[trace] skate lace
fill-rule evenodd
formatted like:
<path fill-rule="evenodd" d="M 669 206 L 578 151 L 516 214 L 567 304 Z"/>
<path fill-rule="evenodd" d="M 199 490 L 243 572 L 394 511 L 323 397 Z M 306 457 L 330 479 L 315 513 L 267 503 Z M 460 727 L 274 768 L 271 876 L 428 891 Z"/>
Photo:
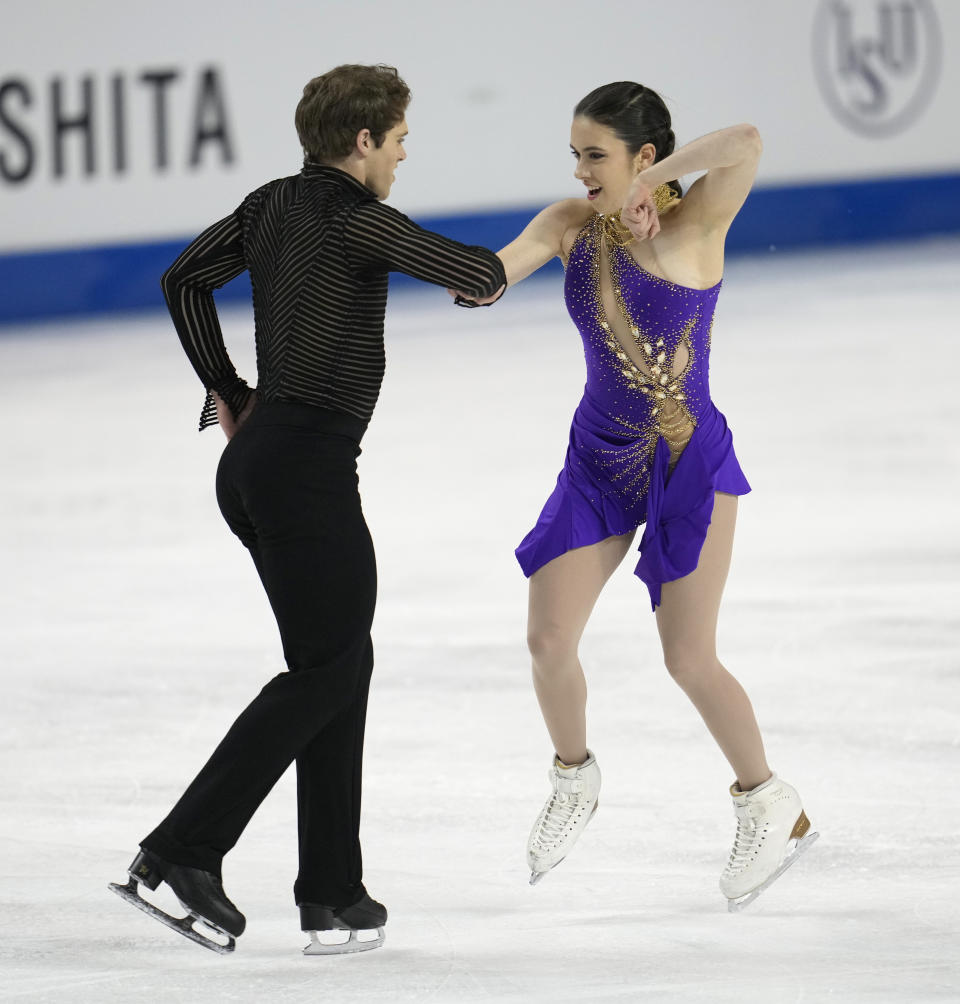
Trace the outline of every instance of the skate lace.
<path fill-rule="evenodd" d="M 579 799 L 577 795 L 573 795 L 562 792 L 555 792 L 551 798 L 546 808 L 537 833 L 537 841 L 542 845 L 548 845 L 558 841 L 577 810 Z"/>
<path fill-rule="evenodd" d="M 728 875 L 739 872 L 746 868 L 752 861 L 759 849 L 760 844 L 765 840 L 767 827 L 765 823 L 759 823 L 750 806 L 738 812 L 738 824 L 732 851 L 725 870 Z"/>

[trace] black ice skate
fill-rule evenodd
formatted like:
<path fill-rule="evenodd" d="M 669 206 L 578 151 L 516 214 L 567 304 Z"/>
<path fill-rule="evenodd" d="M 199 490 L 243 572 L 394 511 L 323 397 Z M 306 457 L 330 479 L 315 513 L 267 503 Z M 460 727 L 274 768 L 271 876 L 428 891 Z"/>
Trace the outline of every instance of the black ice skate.
<path fill-rule="evenodd" d="M 307 903 L 298 904 L 300 911 L 301 929 L 310 934 L 311 943 L 303 949 L 305 955 L 325 955 L 344 954 L 366 951 L 382 946 L 385 940 L 384 927 L 387 920 L 387 909 L 365 893 L 357 903 L 337 910 L 323 905 Z M 330 936 L 333 931 L 346 931 L 350 934 L 345 940 L 333 941 Z M 360 939 L 358 935 L 359 931 L 376 931 L 375 937 Z"/>
<path fill-rule="evenodd" d="M 220 878 L 208 872 L 167 862 L 143 849 L 128 868 L 129 880 L 125 885 L 111 883 L 107 886 L 132 905 L 191 940 L 220 954 L 232 952 L 235 948 L 235 939 L 241 935 L 245 927 L 245 918 L 225 895 Z M 141 897 L 138 890 L 139 885 L 144 885 L 151 891 L 156 889 L 162 880 L 170 887 L 188 914 L 182 918 L 173 917 Z M 195 921 L 227 939 L 225 943 L 210 938 L 194 927 Z"/>

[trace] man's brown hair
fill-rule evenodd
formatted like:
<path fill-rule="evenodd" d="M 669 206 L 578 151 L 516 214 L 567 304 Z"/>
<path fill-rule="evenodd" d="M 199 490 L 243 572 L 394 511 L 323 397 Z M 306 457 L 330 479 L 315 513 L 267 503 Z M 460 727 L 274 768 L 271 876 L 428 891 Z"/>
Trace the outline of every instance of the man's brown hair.
<path fill-rule="evenodd" d="M 409 89 L 394 67 L 381 64 L 373 65 L 345 64 L 311 80 L 305 87 L 296 111 L 295 122 L 306 160 L 323 163 L 344 159 L 353 149 L 356 136 L 363 128 L 369 129 L 375 146 L 381 146 L 386 133 L 402 120 L 411 97 Z"/>

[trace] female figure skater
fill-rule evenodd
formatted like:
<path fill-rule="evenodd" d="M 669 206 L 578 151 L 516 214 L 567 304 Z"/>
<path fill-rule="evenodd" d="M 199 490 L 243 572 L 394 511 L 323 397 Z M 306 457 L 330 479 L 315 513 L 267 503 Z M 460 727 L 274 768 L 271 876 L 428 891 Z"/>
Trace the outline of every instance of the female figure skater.
<path fill-rule="evenodd" d="M 230 528 L 249 550 L 278 622 L 287 670 L 271 680 L 246 708 L 168 816 L 143 840 L 126 885 L 112 887 L 134 905 L 215 951 L 231 951 L 246 922 L 222 890 L 221 863 L 266 795 L 292 761 L 297 767 L 300 867 L 294 890 L 303 930 L 313 932 L 307 954 L 360 950 L 380 945 L 388 911 L 364 889 L 359 836 L 362 746 L 373 655 L 370 634 L 376 591 L 375 557 L 358 495 L 356 457 L 379 393 L 384 370 L 383 328 L 389 270 L 487 298 L 504 284 L 503 266 L 491 250 L 463 245 L 423 230 L 385 204 L 403 151 L 409 90 L 392 67 L 346 65 L 308 82 L 296 112 L 296 127 L 306 155 L 302 172 L 264 185 L 189 245 L 163 277 L 163 290 L 185 351 L 208 393 L 200 428 L 219 421 L 229 440 L 217 472 L 217 501 Z M 254 392 L 237 374 L 222 342 L 212 291 L 247 269 L 253 285 L 259 386 Z M 162 880 L 170 886 L 190 915 L 177 921 L 139 897 L 138 885 L 154 890 Z M 350 930 L 348 942 L 329 947 L 317 931 Z M 193 928 L 199 919 L 226 938 L 216 942 Z M 379 929 L 378 938 L 359 942 L 355 931 Z"/>
<path fill-rule="evenodd" d="M 795 790 L 770 771 L 752 707 L 742 687 L 718 660 L 715 645 L 719 607 L 731 556 L 738 497 L 751 490 L 736 458 L 726 421 L 709 396 L 708 365 L 714 310 L 721 286 L 725 234 L 751 188 L 762 146 L 756 128 L 742 124 L 701 137 L 675 152 L 669 112 L 656 92 L 633 82 L 617 82 L 597 88 L 576 106 L 570 135 L 576 176 L 587 187 L 586 200 L 565 200 L 542 211 L 500 255 L 511 286 L 559 254 L 566 267 L 565 299 L 584 342 L 587 370 L 585 393 L 574 415 L 564 468 L 536 524 L 517 549 L 517 558 L 530 581 L 528 635 L 536 693 L 556 754 L 549 774 L 553 789 L 529 836 L 528 853 L 532 884 L 567 855 L 597 808 L 601 772 L 586 740 L 584 675 L 578 659 L 578 642 L 601 590 L 630 547 L 637 527 L 644 525 L 636 574 L 648 585 L 667 668 L 697 708 L 737 777 L 731 789 L 737 821 L 735 843 L 719 884 L 733 910 L 752 900 L 815 839 Z M 705 171 L 682 198 L 677 177 Z"/>

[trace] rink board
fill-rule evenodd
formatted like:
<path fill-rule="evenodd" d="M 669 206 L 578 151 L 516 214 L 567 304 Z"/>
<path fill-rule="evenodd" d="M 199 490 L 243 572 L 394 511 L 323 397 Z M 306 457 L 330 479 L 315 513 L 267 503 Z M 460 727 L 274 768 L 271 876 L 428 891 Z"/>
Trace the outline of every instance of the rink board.
<path fill-rule="evenodd" d="M 773 253 L 811 246 L 899 240 L 960 231 L 960 174 L 942 176 L 755 189 L 731 230 L 727 242 L 727 253 Z M 120 311 L 162 306 L 159 278 L 190 238 L 169 241 L 35 252 L 30 254 L 0 256 L 0 287 L 5 293 L 0 305 L 0 324 L 56 316 Z M 464 243 L 499 248 L 510 242 L 538 209 L 531 209 L 423 218 L 421 224 Z M 216 294 L 219 302 L 250 299 L 249 279 L 243 274 Z M 391 278 L 392 285 L 415 282 L 399 273 Z M 558 259 L 546 268 L 559 270 Z"/>
<path fill-rule="evenodd" d="M 679 15 L 652 2 L 612 0 L 588 19 L 573 0 L 490 1 L 479 16 L 473 5 L 425 0 L 396 5 L 380 2 L 303 4 L 277 0 L 267 17 L 246 20 L 213 0 L 169 0 L 159 18 L 118 0 L 99 0 L 97 17 L 51 0 L 38 0 L 6 13 L 0 49 L 0 323 L 37 317 L 128 309 L 158 303 L 157 277 L 179 248 L 208 224 L 232 211 L 257 185 L 299 170 L 302 154 L 293 125 L 293 111 L 306 80 L 341 62 L 386 62 L 398 67 L 412 89 L 406 162 L 399 167 L 390 202 L 414 218 L 468 242 L 500 247 L 539 207 L 581 193 L 568 148 L 571 110 L 589 90 L 611 80 L 639 80 L 660 92 L 670 108 L 677 144 L 739 121 L 755 123 L 765 144 L 755 192 L 731 235 L 731 251 L 916 236 L 960 230 L 960 141 L 952 96 L 960 92 L 960 61 L 949 58 L 960 43 L 960 5 L 934 0 L 890 4 L 874 0 L 816 0 L 786 5 L 690 0 Z"/>

